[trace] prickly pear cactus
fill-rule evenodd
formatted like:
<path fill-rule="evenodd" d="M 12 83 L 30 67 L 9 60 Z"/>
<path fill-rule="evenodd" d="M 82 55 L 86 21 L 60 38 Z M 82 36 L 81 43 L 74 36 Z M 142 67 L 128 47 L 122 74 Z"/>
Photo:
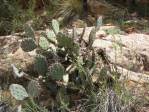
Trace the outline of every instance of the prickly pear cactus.
<path fill-rule="evenodd" d="M 26 36 L 35 40 L 35 34 L 33 29 L 30 25 L 26 24 L 24 27 L 25 33 Z"/>
<path fill-rule="evenodd" d="M 70 38 L 67 36 L 61 33 L 58 33 L 58 39 L 57 37 L 58 45 L 61 47 L 65 47 L 63 48 L 69 49 L 73 47 L 73 43 L 74 43 L 72 38 Z"/>
<path fill-rule="evenodd" d="M 21 44 L 21 48 L 26 52 L 28 52 L 34 50 L 37 46 L 35 42 L 32 38 L 26 38 L 22 40 Z"/>
<path fill-rule="evenodd" d="M 57 20 L 53 19 L 52 22 L 52 28 L 57 35 L 59 31 L 59 22 Z"/>
<path fill-rule="evenodd" d="M 50 66 L 49 75 L 50 75 L 52 79 L 57 80 L 62 80 L 63 79 L 63 75 L 65 75 L 65 69 L 62 64 L 58 63 L 54 63 L 56 64 L 52 64 L 51 68 Z"/>
<path fill-rule="evenodd" d="M 46 33 L 48 39 L 54 41 L 56 44 L 56 37 L 55 33 L 51 30 Z"/>
<path fill-rule="evenodd" d="M 47 39 L 43 36 L 41 36 L 39 40 L 39 45 L 43 50 L 47 50 L 48 49 L 50 44 L 49 43 Z"/>
<path fill-rule="evenodd" d="M 12 96 L 17 100 L 23 100 L 28 97 L 28 94 L 23 86 L 18 84 L 11 84 L 9 88 L 10 91 Z"/>
<path fill-rule="evenodd" d="M 96 30 L 97 29 L 93 28 L 90 33 L 89 37 L 88 48 L 91 48 L 96 36 Z"/>
<path fill-rule="evenodd" d="M 46 58 L 45 57 L 41 55 L 38 55 L 35 57 L 34 68 L 36 72 L 37 70 L 38 74 L 43 75 L 45 75 L 48 69 L 47 62 Z"/>
<path fill-rule="evenodd" d="M 40 92 L 40 88 L 38 82 L 34 80 L 31 80 L 28 85 L 27 90 L 28 90 L 28 94 L 32 97 L 36 97 L 39 96 Z"/>

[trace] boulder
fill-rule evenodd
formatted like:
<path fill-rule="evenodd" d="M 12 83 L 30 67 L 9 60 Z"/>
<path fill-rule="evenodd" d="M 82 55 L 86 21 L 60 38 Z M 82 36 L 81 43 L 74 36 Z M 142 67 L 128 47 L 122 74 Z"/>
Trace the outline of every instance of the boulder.
<path fill-rule="evenodd" d="M 128 72 L 129 76 L 128 78 L 131 80 L 138 81 L 138 83 L 141 76 L 145 78 L 140 81 L 144 83 L 149 83 L 148 77 L 149 75 L 149 35 L 138 33 L 126 34 L 122 34 L 108 35 L 103 31 L 107 30 L 105 29 L 116 28 L 115 26 L 102 26 L 99 31 L 96 32 L 96 38 L 93 43 L 93 46 L 96 50 L 96 48 L 100 48 L 104 49 L 110 61 L 118 67 L 120 67 L 125 70 L 124 77 Z M 83 38 L 87 43 L 89 35 L 93 27 L 87 27 Z M 76 28 L 78 35 L 81 35 L 82 31 L 83 33 L 83 28 Z M 72 33 L 72 30 L 68 30 L 69 33 Z M 102 38 L 99 36 L 103 35 Z"/>

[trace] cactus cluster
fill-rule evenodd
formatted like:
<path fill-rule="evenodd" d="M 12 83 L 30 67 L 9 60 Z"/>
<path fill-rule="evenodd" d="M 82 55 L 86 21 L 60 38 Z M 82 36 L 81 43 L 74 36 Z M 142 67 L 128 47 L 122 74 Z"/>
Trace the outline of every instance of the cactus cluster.
<path fill-rule="evenodd" d="M 31 99 L 35 99 L 39 98 L 40 93 L 47 92 L 40 97 L 47 95 L 51 95 L 56 100 L 54 103 L 52 102 L 52 109 L 55 102 L 56 104 L 56 108 L 60 109 L 60 111 L 69 111 L 68 107 L 70 106 L 70 100 L 74 97 L 78 99 L 78 96 L 85 97 L 85 98 L 89 96 L 89 102 L 90 100 L 90 95 L 98 96 L 92 92 L 96 92 L 101 85 L 101 88 L 106 87 L 110 88 L 115 84 L 113 83 L 117 77 L 113 71 L 115 69 L 111 65 L 104 52 L 104 50 L 100 49 L 94 49 L 92 45 L 95 39 L 97 29 L 103 24 L 101 20 L 98 21 L 97 26 L 92 29 L 89 35 L 89 41 L 87 42 L 83 39 L 85 31 L 85 27 L 81 35 L 77 34 L 75 27 L 74 28 L 71 35 L 67 32 L 60 31 L 59 24 L 57 20 L 52 20 L 52 27 L 50 31 L 42 32 L 39 38 L 38 43 L 35 43 L 35 37 L 33 29 L 29 26 L 25 26 L 25 32 L 26 36 L 21 43 L 22 49 L 27 52 L 31 51 L 35 49 L 36 53 L 34 60 L 32 72 L 20 72 L 12 63 L 13 72 L 16 74 L 14 75 L 17 79 L 20 78 L 26 78 L 28 81 L 27 88 L 27 92 L 23 86 L 16 84 L 10 84 L 10 91 L 12 95 L 17 100 L 23 100 L 28 97 Z M 114 31 L 112 30 L 108 30 L 107 33 L 116 34 L 120 31 L 118 30 Z M 106 86 L 101 84 L 105 84 L 109 86 Z M 93 102 L 92 98 L 90 102 Z M 50 97 L 48 96 L 48 101 Z M 114 77 L 112 76 L 114 73 Z M 37 111 L 39 110 L 35 110 L 35 112 Z M 45 105 L 48 106 L 50 105 Z"/>
<path fill-rule="evenodd" d="M 68 71 L 72 72 L 74 70 L 67 70 L 67 68 L 72 62 L 72 61 L 75 62 L 77 58 L 80 54 L 79 54 L 81 49 L 80 48 L 79 42 L 75 39 L 79 37 L 78 36 L 76 31 L 74 27 L 72 37 L 71 35 L 67 35 L 67 33 L 60 32 L 59 24 L 57 20 L 52 20 L 52 30 L 50 30 L 44 33 L 41 33 L 38 43 L 36 43 L 35 42 L 35 35 L 33 29 L 32 30 L 31 26 L 25 26 L 25 32 L 26 36 L 21 43 L 21 47 L 24 51 L 28 52 L 33 50 L 36 48 L 42 52 L 37 52 L 37 55 L 35 56 L 34 65 L 34 71 L 38 73 L 38 75 L 40 75 L 46 79 L 47 78 L 48 78 L 54 81 L 63 81 L 63 83 L 68 83 L 69 81 L 69 73 Z M 27 93 L 25 94 L 27 98 L 28 95 L 32 97 L 36 97 L 40 94 L 40 90 L 38 84 L 38 82 L 34 80 L 31 80 L 28 85 L 27 90 L 28 90 L 28 94 Z M 94 28 L 93 28 L 89 36 L 89 40 L 88 44 L 87 44 L 89 48 L 88 50 L 92 50 L 90 48 L 92 47 L 93 41 L 95 38 L 96 29 Z M 54 58 L 50 59 L 43 52 L 45 52 L 49 53 L 50 47 L 51 45 L 55 46 L 55 49 L 57 50 L 53 50 L 53 56 L 56 56 Z M 13 96 L 14 96 L 18 99 L 19 99 L 15 92 L 18 90 L 11 89 Z M 66 65 L 57 59 L 61 57 L 63 59 L 62 60 L 66 62 Z M 82 41 L 83 33 L 84 35 L 84 29 L 83 32 L 81 36 L 81 40 L 79 41 Z M 49 63 L 49 60 L 53 60 L 51 59 L 55 60 Z M 64 55 L 63 56 L 59 55 L 59 53 Z M 37 44 L 39 45 L 37 46 L 36 44 Z M 12 88 L 12 87 L 13 86 L 9 87 Z M 87 60 L 89 59 L 84 59 Z M 73 67 L 76 68 L 78 67 Z"/>

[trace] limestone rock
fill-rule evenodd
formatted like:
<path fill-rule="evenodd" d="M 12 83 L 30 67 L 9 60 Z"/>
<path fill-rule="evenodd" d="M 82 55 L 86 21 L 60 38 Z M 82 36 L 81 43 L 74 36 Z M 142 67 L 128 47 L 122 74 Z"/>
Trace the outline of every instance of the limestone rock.
<path fill-rule="evenodd" d="M 96 38 L 93 44 L 93 47 L 96 48 L 100 48 L 105 49 L 107 55 L 110 61 L 117 66 L 121 67 L 121 68 L 126 70 L 126 71 L 125 75 L 129 70 L 129 78 L 130 80 L 139 81 L 138 79 L 140 79 L 142 83 L 143 82 L 148 83 L 149 79 L 148 81 L 149 68 L 149 35 L 136 33 L 128 34 L 122 34 L 108 35 L 104 32 L 106 29 L 113 28 L 117 28 L 114 26 L 102 26 L 99 31 L 96 32 Z M 93 27 L 87 27 L 85 31 L 85 34 L 83 38 L 87 43 L 89 35 Z M 83 28 L 78 28 L 76 29 L 78 34 L 81 34 L 83 30 Z M 104 34 L 104 36 L 103 38 L 99 38 L 99 34 Z M 142 79 L 140 78 L 141 76 L 145 78 L 146 79 Z M 72 30 L 69 30 L 69 33 L 72 33 Z M 148 74 L 145 74 L 146 73 Z"/>

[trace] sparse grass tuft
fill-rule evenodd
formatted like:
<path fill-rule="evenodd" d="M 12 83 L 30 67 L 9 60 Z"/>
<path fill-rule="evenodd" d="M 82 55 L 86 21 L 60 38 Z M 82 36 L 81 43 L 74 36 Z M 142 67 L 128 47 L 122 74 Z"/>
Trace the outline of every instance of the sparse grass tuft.
<path fill-rule="evenodd" d="M 71 20 L 74 16 L 78 15 L 79 17 L 82 13 L 83 9 L 83 5 L 82 2 L 83 4 L 82 0 L 63 0 L 59 2 L 59 9 L 57 11 L 57 15 L 56 13 L 57 16 L 62 17 L 67 20 L 69 20 L 71 17 Z"/>

